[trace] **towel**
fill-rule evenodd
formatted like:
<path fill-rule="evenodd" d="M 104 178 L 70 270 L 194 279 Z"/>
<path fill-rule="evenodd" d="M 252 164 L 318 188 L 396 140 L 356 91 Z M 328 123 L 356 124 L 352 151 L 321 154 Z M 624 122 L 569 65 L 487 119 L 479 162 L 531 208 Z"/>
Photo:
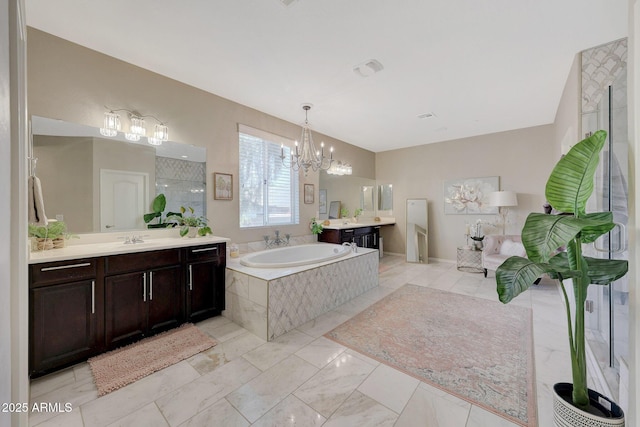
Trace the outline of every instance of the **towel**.
<path fill-rule="evenodd" d="M 35 176 L 30 176 L 28 183 L 28 205 L 29 223 L 35 224 L 41 226 L 47 226 L 48 222 L 44 209 L 44 205 L 40 180 Z"/>

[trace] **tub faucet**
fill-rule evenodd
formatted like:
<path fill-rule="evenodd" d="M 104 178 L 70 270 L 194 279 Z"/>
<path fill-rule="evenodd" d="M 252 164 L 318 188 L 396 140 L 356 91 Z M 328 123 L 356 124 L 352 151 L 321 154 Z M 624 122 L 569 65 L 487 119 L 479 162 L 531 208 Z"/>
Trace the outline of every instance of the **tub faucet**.
<path fill-rule="evenodd" d="M 354 242 L 346 242 L 342 243 L 343 246 L 347 246 L 351 248 L 352 252 L 357 253 L 357 247 L 358 247 L 356 243 Z"/>
<path fill-rule="evenodd" d="M 271 248 L 275 246 L 288 246 L 290 239 L 290 234 L 285 234 L 285 236 L 283 239 L 280 235 L 280 231 L 276 229 L 275 233 L 275 237 L 271 238 L 271 237 L 267 235 L 263 236 L 264 242 L 265 240 L 265 245 L 267 249 Z"/>

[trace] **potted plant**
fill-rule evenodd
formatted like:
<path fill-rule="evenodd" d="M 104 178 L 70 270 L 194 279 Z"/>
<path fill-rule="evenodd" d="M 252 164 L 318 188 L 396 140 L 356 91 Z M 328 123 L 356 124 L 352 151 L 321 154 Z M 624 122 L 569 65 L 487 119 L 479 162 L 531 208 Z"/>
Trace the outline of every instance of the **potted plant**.
<path fill-rule="evenodd" d="M 162 214 L 166 207 L 166 199 L 165 195 L 161 193 L 157 195 L 154 199 L 152 203 L 152 212 L 143 215 L 144 222 L 146 223 L 148 228 L 161 228 L 174 227 L 176 224 L 173 222 L 167 222 L 168 217 L 173 216 L 178 214 L 173 212 L 168 212 L 165 218 L 162 218 Z M 159 218 L 157 222 L 153 224 L 148 224 L 152 221 L 157 218 Z"/>
<path fill-rule="evenodd" d="M 353 219 L 355 223 L 356 222 L 358 221 L 358 217 L 362 214 L 363 210 L 360 208 L 356 208 L 354 211 L 354 215 Z"/>
<path fill-rule="evenodd" d="M 183 237 L 186 235 L 192 238 L 197 236 L 195 235 L 204 236 L 208 234 L 212 234 L 212 229 L 207 225 L 208 221 L 204 216 L 196 217 L 194 214 L 194 209 L 191 207 L 186 208 L 184 207 L 180 207 L 181 213 L 174 213 L 166 218 L 180 227 L 180 236 Z M 191 215 L 185 216 L 187 209 Z"/>
<path fill-rule="evenodd" d="M 528 257 L 509 257 L 496 271 L 497 291 L 501 302 L 507 303 L 529 287 L 544 274 L 558 280 L 563 294 L 567 316 L 573 383 L 559 383 L 554 386 L 554 408 L 556 420 L 568 420 L 555 425 L 590 426 L 613 426 L 624 425 L 624 415 L 620 407 L 610 400 L 587 387 L 587 365 L 585 351 L 585 303 L 589 284 L 606 285 L 624 276 L 628 269 L 628 261 L 592 258 L 583 255 L 581 245 L 591 243 L 614 228 L 612 212 L 586 213 L 586 203 L 593 191 L 595 173 L 606 137 L 606 132 L 598 131 L 591 136 L 575 145 L 555 166 L 546 184 L 545 193 L 548 203 L 563 215 L 550 215 L 542 213 L 530 213 L 522 230 L 522 241 Z M 574 289 L 575 311 L 572 325 L 572 313 L 564 282 L 570 278 Z M 566 247 L 566 251 L 558 250 Z"/>
<path fill-rule="evenodd" d="M 340 212 L 340 217 L 343 218 L 348 218 L 350 213 L 350 211 L 345 207 L 341 207 Z"/>
<path fill-rule="evenodd" d="M 67 233 L 66 224 L 62 221 L 51 221 L 45 226 L 40 226 L 33 224 L 28 224 L 28 236 L 33 238 L 32 247 L 33 250 L 45 250 L 64 247 L 65 239 L 66 239 L 72 236 Z"/>
<path fill-rule="evenodd" d="M 312 217 L 310 223 L 310 228 L 313 235 L 317 236 L 317 235 L 322 233 L 323 229 L 323 225 L 319 222 L 318 223 L 315 217 Z"/>

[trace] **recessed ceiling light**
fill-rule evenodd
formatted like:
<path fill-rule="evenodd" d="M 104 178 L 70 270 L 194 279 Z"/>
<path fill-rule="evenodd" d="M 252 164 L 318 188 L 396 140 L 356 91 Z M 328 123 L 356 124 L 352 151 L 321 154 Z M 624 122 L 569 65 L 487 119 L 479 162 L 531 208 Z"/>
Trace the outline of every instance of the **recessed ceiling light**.
<path fill-rule="evenodd" d="M 370 59 L 354 67 L 353 70 L 355 73 L 362 77 L 368 77 L 384 69 L 384 67 L 379 61 L 374 59 Z"/>
<path fill-rule="evenodd" d="M 431 112 L 426 112 L 428 113 L 419 114 L 417 117 L 420 119 L 429 119 L 436 118 L 436 116 L 435 114 Z"/>

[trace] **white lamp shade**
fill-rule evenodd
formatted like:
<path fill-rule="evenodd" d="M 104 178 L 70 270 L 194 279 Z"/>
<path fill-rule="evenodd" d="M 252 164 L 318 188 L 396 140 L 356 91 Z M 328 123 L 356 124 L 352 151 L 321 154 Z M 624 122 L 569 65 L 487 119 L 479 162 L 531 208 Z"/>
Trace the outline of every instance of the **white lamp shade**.
<path fill-rule="evenodd" d="M 490 206 L 501 207 L 517 206 L 518 205 L 516 192 L 511 191 L 497 191 L 489 194 L 488 201 Z"/>

